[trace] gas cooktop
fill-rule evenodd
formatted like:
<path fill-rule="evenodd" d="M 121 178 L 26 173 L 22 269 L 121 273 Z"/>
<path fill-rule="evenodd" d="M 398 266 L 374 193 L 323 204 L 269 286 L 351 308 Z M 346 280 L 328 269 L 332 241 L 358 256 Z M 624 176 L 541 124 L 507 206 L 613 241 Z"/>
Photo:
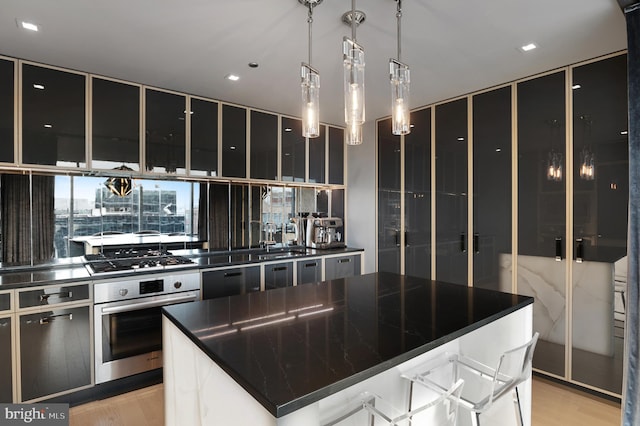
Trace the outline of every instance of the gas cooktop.
<path fill-rule="evenodd" d="M 92 275 L 113 272 L 138 271 L 145 271 L 169 268 L 190 265 L 194 263 L 191 259 L 182 256 L 178 256 L 164 250 L 134 249 L 125 249 L 97 254 L 89 254 L 84 256 L 87 261 L 87 268 Z"/>

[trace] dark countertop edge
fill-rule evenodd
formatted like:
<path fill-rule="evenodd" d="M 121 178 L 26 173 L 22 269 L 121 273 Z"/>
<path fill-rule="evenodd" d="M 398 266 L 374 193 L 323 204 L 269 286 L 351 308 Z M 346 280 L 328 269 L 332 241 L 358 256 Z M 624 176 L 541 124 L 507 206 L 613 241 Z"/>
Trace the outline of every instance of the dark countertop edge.
<path fill-rule="evenodd" d="M 519 295 L 523 300 L 517 304 L 500 312 L 424 345 L 413 349 L 391 359 L 341 380 L 335 383 L 284 404 L 278 406 L 271 403 L 258 391 L 234 372 L 228 365 L 218 358 L 174 317 L 163 308 L 163 314 L 199 348 L 266 409 L 275 417 L 279 418 L 284 416 L 376 375 L 399 365 L 409 360 L 434 349 L 521 309 L 533 303 L 534 298 Z"/>
<path fill-rule="evenodd" d="M 130 278 L 144 274 L 168 274 L 191 270 L 212 270 L 226 267 L 277 262 L 294 261 L 307 258 L 334 255 L 338 255 L 363 252 L 365 249 L 345 247 L 332 249 L 317 249 L 307 248 L 307 253 L 294 256 L 286 256 L 266 260 L 250 260 L 234 262 L 223 262 L 203 265 L 197 263 L 177 268 L 161 269 L 137 272 L 110 273 L 92 276 L 85 267 L 85 263 L 71 263 L 63 265 L 46 265 L 24 266 L 0 268 L 0 281 L 3 275 L 22 274 L 52 273 L 54 271 L 69 271 L 77 269 L 85 273 L 83 276 L 54 279 L 32 280 L 7 284 L 0 284 L 0 292 L 23 288 L 91 281 L 100 281 L 121 278 Z M 247 252 L 245 250 L 228 252 L 212 252 L 192 253 L 184 256 L 194 259 L 204 259 L 210 257 L 223 256 L 227 257 L 231 254 Z"/>

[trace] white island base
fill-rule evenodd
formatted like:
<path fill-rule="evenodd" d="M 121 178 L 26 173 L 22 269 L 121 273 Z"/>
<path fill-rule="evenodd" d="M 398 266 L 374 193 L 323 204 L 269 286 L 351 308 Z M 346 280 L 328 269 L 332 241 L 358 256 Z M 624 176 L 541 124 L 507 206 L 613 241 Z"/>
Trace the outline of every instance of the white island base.
<path fill-rule="evenodd" d="M 506 350 L 526 343 L 532 337 L 532 304 L 501 318 L 396 366 L 280 417 L 276 417 L 215 363 L 167 318 L 163 317 L 164 385 L 165 399 L 165 426 L 231 425 L 272 426 L 314 426 L 358 400 L 361 393 L 366 391 L 378 395 L 393 407 L 408 407 L 409 382 L 401 378 L 401 374 L 446 352 L 458 352 L 492 366 L 496 365 L 500 355 Z M 504 397 L 480 417 L 484 424 L 495 426 L 516 424 L 514 403 L 510 397 Z M 525 426 L 531 426 L 531 378 L 518 387 Z M 471 414 L 461 408 L 458 414 L 458 425 L 471 425 Z"/>

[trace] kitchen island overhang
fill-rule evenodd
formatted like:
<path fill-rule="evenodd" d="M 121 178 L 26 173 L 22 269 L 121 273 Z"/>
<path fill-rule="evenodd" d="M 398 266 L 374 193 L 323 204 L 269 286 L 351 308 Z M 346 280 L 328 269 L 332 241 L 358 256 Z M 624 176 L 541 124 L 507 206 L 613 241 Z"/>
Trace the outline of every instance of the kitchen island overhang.
<path fill-rule="evenodd" d="M 357 388 L 367 381 L 376 380 L 394 369 L 408 368 L 423 359 L 444 350 L 476 353 L 491 363 L 498 358 L 499 352 L 527 341 L 531 336 L 531 310 L 532 298 L 388 273 L 375 273 L 331 281 L 169 307 L 164 310 L 164 348 L 169 350 L 165 362 L 165 393 L 167 424 L 182 410 L 186 393 L 215 411 L 216 395 L 204 395 L 210 388 L 199 381 L 212 371 L 197 370 L 199 362 L 193 360 L 193 350 L 184 352 L 186 344 L 197 347 L 198 357 L 207 360 L 232 380 L 229 384 L 258 402 L 274 423 L 319 402 L 335 399 L 335 395 Z M 191 390 L 187 377 L 193 377 Z M 222 388 L 221 393 L 236 391 Z M 485 329 L 490 335 L 481 336 Z"/>

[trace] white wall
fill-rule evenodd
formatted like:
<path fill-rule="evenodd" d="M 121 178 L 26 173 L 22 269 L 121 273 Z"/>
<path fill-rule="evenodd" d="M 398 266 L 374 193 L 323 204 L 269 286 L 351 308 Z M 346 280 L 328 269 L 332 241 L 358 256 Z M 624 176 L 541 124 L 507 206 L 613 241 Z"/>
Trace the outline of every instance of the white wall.
<path fill-rule="evenodd" d="M 376 272 L 376 166 L 376 156 L 375 121 L 371 120 L 365 123 L 363 130 L 363 144 L 358 146 L 347 146 L 347 198 L 346 219 L 348 238 L 348 247 L 364 248 L 365 252 L 364 261 L 364 273 Z"/>

